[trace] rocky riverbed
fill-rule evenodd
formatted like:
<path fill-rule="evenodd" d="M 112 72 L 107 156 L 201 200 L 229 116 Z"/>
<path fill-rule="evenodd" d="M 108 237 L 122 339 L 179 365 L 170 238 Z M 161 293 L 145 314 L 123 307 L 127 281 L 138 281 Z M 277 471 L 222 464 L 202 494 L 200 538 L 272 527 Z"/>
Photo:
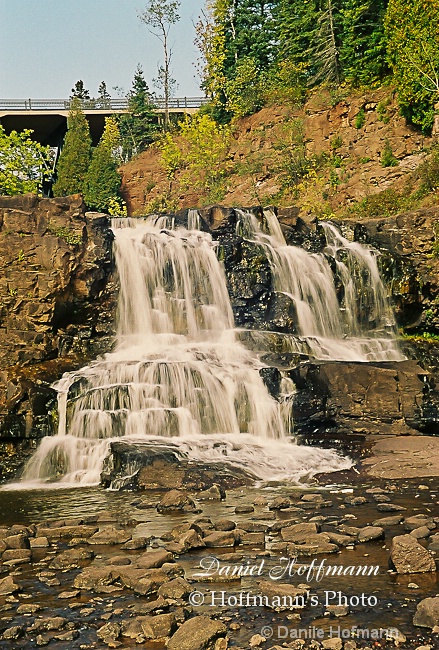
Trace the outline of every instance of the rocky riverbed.
<path fill-rule="evenodd" d="M 360 475 L 355 486 L 317 482 L 311 487 L 295 487 L 284 484 L 237 487 L 226 491 L 220 484 L 200 492 L 180 490 L 110 493 L 99 488 L 0 493 L 0 551 L 0 648 L 23 650 L 47 645 L 54 649 L 145 648 L 151 650 L 224 650 L 228 648 L 329 648 L 341 650 L 391 648 L 432 650 L 439 645 L 439 603 L 436 559 L 439 548 L 439 496 L 436 478 L 387 480 Z"/>

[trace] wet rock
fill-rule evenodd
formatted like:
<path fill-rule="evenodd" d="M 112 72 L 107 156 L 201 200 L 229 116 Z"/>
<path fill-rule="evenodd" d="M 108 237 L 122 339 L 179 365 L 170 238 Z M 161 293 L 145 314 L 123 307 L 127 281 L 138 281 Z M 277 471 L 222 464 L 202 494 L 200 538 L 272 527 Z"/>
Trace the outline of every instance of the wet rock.
<path fill-rule="evenodd" d="M 367 503 L 367 499 L 365 497 L 357 496 L 349 496 L 345 498 L 345 503 L 349 505 L 357 506 L 359 505 L 363 505 Z"/>
<path fill-rule="evenodd" d="M 232 547 L 236 544 L 236 539 L 233 531 L 215 531 L 209 535 L 204 538 L 204 543 L 206 547 L 214 548 L 217 547 Z"/>
<path fill-rule="evenodd" d="M 343 643 L 341 638 L 333 637 L 335 638 L 330 638 L 322 641 L 322 647 L 326 650 L 342 650 L 343 646 Z"/>
<path fill-rule="evenodd" d="M 265 534 L 262 532 L 250 532 L 242 531 L 239 536 L 241 545 L 252 545 L 250 546 L 257 545 L 264 545 L 265 541 Z"/>
<path fill-rule="evenodd" d="M 185 533 L 178 539 L 178 543 L 182 550 L 187 551 L 191 549 L 204 547 L 205 543 L 196 530 L 191 529 Z"/>
<path fill-rule="evenodd" d="M 52 617 L 39 618 L 35 620 L 33 625 L 27 630 L 40 633 L 46 631 L 59 630 L 68 624 L 68 619 L 60 616 Z"/>
<path fill-rule="evenodd" d="M 373 527 L 374 526 L 381 527 L 386 527 L 395 526 L 399 524 L 403 521 L 403 516 L 401 515 L 396 515 L 394 516 L 386 517 L 378 519 L 372 522 Z"/>
<path fill-rule="evenodd" d="M 28 541 L 30 541 L 30 547 L 31 549 L 38 548 L 46 548 L 50 545 L 48 540 L 47 537 L 35 537 L 37 538 L 32 538 Z"/>
<path fill-rule="evenodd" d="M 117 647 L 121 645 L 121 643 L 116 641 L 119 637 L 121 633 L 121 624 L 113 622 L 109 622 L 102 626 L 97 632 L 97 636 L 101 639 L 110 647 Z"/>
<path fill-rule="evenodd" d="M 401 512 L 406 510 L 406 508 L 405 507 L 390 503 L 381 503 L 376 506 L 377 510 L 381 512 Z"/>
<path fill-rule="evenodd" d="M 170 599 L 174 600 L 181 599 L 185 598 L 191 591 L 191 586 L 184 578 L 178 577 L 162 585 L 158 590 L 158 595 L 166 599 Z"/>
<path fill-rule="evenodd" d="M 244 505 L 240 506 L 236 506 L 235 509 L 235 514 L 246 514 L 254 512 L 254 507 L 251 505 Z"/>
<path fill-rule="evenodd" d="M 67 599 L 74 598 L 80 594 L 80 591 L 78 590 L 74 590 L 70 591 L 66 591 L 62 592 L 58 595 L 58 599 Z"/>
<path fill-rule="evenodd" d="M 177 627 L 174 614 L 170 613 L 163 614 L 159 614 L 154 616 L 147 616 L 142 618 L 141 623 L 141 627 L 144 638 L 153 640 L 164 639 L 171 636 Z"/>
<path fill-rule="evenodd" d="M 121 550 L 136 550 L 143 549 L 147 547 L 152 537 L 138 537 L 129 540 L 121 546 Z"/>
<path fill-rule="evenodd" d="M 390 551 L 390 559 L 397 572 L 401 574 L 432 572 L 436 570 L 435 561 L 429 551 L 419 544 L 415 538 L 408 533 L 407 535 L 397 536 L 392 539 Z"/>
<path fill-rule="evenodd" d="M 164 495 L 157 506 L 157 511 L 162 514 L 169 511 L 177 510 L 187 512 L 196 512 L 197 510 L 195 503 L 186 492 L 178 490 L 171 490 Z"/>
<path fill-rule="evenodd" d="M 164 563 L 173 562 L 173 554 L 163 549 L 159 549 L 155 551 L 149 551 L 141 555 L 136 561 L 136 566 L 140 568 L 148 569 L 155 568 L 160 568 Z"/>
<path fill-rule="evenodd" d="M 421 526 L 421 527 L 411 530 L 410 534 L 417 539 L 423 539 L 428 537 L 431 535 L 431 531 L 429 527 L 427 526 Z"/>
<path fill-rule="evenodd" d="M 11 549 L 3 551 L 2 558 L 3 564 L 12 564 L 25 563 L 30 562 L 31 558 L 31 551 L 27 549 Z"/>
<path fill-rule="evenodd" d="M 196 499 L 199 501 L 220 501 L 226 498 L 226 491 L 217 484 L 213 484 L 209 489 L 196 493 Z"/>
<path fill-rule="evenodd" d="M 265 643 L 267 639 L 261 635 L 259 634 L 255 634 L 250 638 L 249 643 L 250 648 L 255 648 L 259 647 L 264 643 Z"/>
<path fill-rule="evenodd" d="M 108 563 L 109 564 L 113 566 L 127 566 L 132 564 L 131 559 L 128 557 L 123 555 L 120 555 L 109 558 Z"/>
<path fill-rule="evenodd" d="M 24 628 L 21 626 L 13 626 L 11 627 L 6 629 L 1 637 L 2 639 L 7 640 L 16 640 L 22 636 L 24 635 Z"/>
<path fill-rule="evenodd" d="M 181 626 L 171 638 L 168 644 L 168 650 L 211 650 L 214 641 L 220 637 L 225 637 L 227 630 L 224 624 L 218 621 L 213 620 L 206 616 L 197 616 L 184 622 Z"/>
<path fill-rule="evenodd" d="M 413 623 L 415 626 L 432 628 L 439 625 L 439 597 L 434 597 L 430 598 L 426 598 L 418 603 L 415 615 L 413 619 Z"/>
<path fill-rule="evenodd" d="M 432 517 L 425 515 L 420 514 L 413 516 L 404 518 L 404 526 L 407 530 L 412 531 L 416 529 L 424 526 L 432 530 L 436 529 L 436 525 Z"/>
<path fill-rule="evenodd" d="M 290 584 L 286 583 L 280 583 L 273 581 L 260 581 L 259 588 L 261 594 L 267 598 L 267 606 L 271 609 L 281 611 L 301 609 L 304 607 L 308 597 L 307 589 L 297 588 Z"/>
<path fill-rule="evenodd" d="M 6 544 L 8 549 L 30 549 L 29 535 L 19 534 L 18 535 L 7 536 L 3 540 Z"/>
<path fill-rule="evenodd" d="M 340 605 L 328 605 L 326 609 L 327 612 L 336 617 L 342 617 L 348 615 L 350 610 L 348 606 Z"/>
<path fill-rule="evenodd" d="M 94 553 L 87 549 L 69 549 L 56 556 L 49 564 L 49 568 L 65 570 L 69 569 L 79 568 L 82 562 L 94 558 Z"/>
<path fill-rule="evenodd" d="M 385 534 L 384 529 L 379 526 L 367 526 L 358 532 L 358 542 L 363 543 L 371 541 L 383 539 Z"/>
<path fill-rule="evenodd" d="M 111 544 L 111 545 L 118 544 L 123 544 L 131 539 L 131 534 L 123 529 L 119 529 L 113 526 L 106 526 L 101 528 L 94 534 L 88 538 L 88 543 L 92 545 Z"/>
<path fill-rule="evenodd" d="M 270 510 L 281 510 L 289 508 L 292 504 L 291 500 L 287 497 L 277 496 L 274 500 L 270 502 L 268 506 Z"/>
<path fill-rule="evenodd" d="M 319 530 L 317 524 L 313 523 L 300 523 L 281 529 L 281 536 L 283 541 L 290 542 L 304 542 L 308 539 L 310 535 L 315 535 Z"/>
<path fill-rule="evenodd" d="M 0 578 L 0 596 L 12 594 L 19 591 L 20 587 L 16 584 L 11 576 L 7 576 L 4 578 Z"/>
<path fill-rule="evenodd" d="M 215 529 L 218 531 L 232 531 L 236 526 L 235 522 L 231 520 L 225 519 L 221 519 L 223 520 L 218 520 L 215 525 Z"/>
<path fill-rule="evenodd" d="M 324 533 L 314 535 L 310 535 L 305 543 L 296 544 L 295 549 L 299 556 L 305 556 L 309 557 L 315 554 L 329 554 L 336 553 L 340 550 L 337 544 L 330 543 L 328 539 Z"/>

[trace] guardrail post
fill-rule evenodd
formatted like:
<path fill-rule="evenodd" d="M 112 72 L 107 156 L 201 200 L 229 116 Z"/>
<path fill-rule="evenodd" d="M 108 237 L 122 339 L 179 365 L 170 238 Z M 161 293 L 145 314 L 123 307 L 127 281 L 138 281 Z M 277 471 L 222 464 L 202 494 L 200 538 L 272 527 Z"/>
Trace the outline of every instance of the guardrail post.
<path fill-rule="evenodd" d="M 29 107 L 30 111 L 32 109 L 32 105 L 30 97 L 29 99 Z"/>

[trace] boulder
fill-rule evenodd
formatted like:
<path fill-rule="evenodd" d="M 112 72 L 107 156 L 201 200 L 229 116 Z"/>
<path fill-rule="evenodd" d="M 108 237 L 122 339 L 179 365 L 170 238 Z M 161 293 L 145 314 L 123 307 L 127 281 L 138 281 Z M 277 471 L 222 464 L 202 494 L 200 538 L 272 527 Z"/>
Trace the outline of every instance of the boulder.
<path fill-rule="evenodd" d="M 165 494 L 157 506 L 157 511 L 162 514 L 166 512 L 172 511 L 195 512 L 197 511 L 195 503 L 191 497 L 185 491 L 175 490 L 171 490 Z"/>
<path fill-rule="evenodd" d="M 439 597 L 431 597 L 423 600 L 418 603 L 415 615 L 413 619 L 413 624 L 416 626 L 432 628 L 439 625 Z"/>
<path fill-rule="evenodd" d="M 432 572 L 436 570 L 436 565 L 433 557 L 411 534 L 397 536 L 392 539 L 390 551 L 390 559 L 391 563 L 395 568 L 398 573 L 403 574 Z"/>
<path fill-rule="evenodd" d="M 215 640 L 221 637 L 225 637 L 227 630 L 224 624 L 218 621 L 213 620 L 206 616 L 197 616 L 184 622 L 171 638 L 167 647 L 168 650 L 210 650 Z"/>

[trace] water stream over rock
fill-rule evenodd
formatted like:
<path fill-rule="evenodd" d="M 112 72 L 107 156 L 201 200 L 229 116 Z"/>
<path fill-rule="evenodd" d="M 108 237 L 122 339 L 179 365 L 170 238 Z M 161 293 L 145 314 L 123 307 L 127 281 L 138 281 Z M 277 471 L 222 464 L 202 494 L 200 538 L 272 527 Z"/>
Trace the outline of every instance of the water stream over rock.
<path fill-rule="evenodd" d="M 279 400 L 271 396 L 261 376 L 262 362 L 239 342 L 223 269 L 217 257 L 211 235 L 201 230 L 198 212 L 190 211 L 187 228 L 174 226 L 173 218 L 152 216 L 144 219 L 114 219 L 113 224 L 116 262 L 120 281 L 116 350 L 86 367 L 65 375 L 56 385 L 59 395 L 59 435 L 44 438 L 23 472 L 25 485 L 47 483 L 55 485 L 91 485 L 99 483 L 104 460 L 108 456 L 110 441 L 122 437 L 127 441 L 163 444 L 166 439 L 182 458 L 204 462 L 221 461 L 246 470 L 259 479 L 288 478 L 296 482 L 315 473 L 349 468 L 350 461 L 329 450 L 296 446 L 292 437 L 291 404 L 293 389 L 289 380 L 282 381 Z M 238 226 L 244 237 L 259 243 L 264 249 L 272 270 L 275 290 L 291 299 L 296 314 L 297 334 L 287 336 L 289 350 L 317 358 L 362 361 L 397 361 L 403 359 L 395 341 L 395 323 L 379 276 L 374 252 L 359 244 L 346 241 L 331 224 L 323 224 L 327 245 L 322 253 L 312 254 L 298 247 L 287 246 L 275 215 L 267 210 L 262 226 L 252 213 L 239 212 Z M 253 332 L 255 337 L 268 334 Z"/>

